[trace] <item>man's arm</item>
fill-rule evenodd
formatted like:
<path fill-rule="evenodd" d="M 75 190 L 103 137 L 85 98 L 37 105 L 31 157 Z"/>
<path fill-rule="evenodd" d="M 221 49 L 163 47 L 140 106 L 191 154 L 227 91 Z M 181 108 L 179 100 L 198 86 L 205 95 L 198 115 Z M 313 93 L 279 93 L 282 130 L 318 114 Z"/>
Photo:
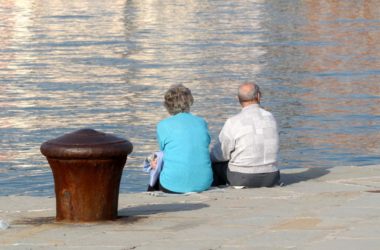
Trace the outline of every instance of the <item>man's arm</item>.
<path fill-rule="evenodd" d="M 210 155 L 212 162 L 218 162 L 229 161 L 231 157 L 231 152 L 234 150 L 235 146 L 235 141 L 231 135 L 229 125 L 229 121 L 227 120 L 222 129 L 219 135 L 217 142 L 212 146 Z"/>

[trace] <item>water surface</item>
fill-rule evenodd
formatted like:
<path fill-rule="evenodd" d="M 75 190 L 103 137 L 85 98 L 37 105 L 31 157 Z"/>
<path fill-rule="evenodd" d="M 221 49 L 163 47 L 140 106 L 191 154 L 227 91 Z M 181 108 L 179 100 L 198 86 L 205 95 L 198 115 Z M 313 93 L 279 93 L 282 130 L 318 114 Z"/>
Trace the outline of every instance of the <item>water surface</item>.
<path fill-rule="evenodd" d="M 380 5 L 377 0 L 337 1 L 330 0 L 310 1 L 283 0 L 225 1 L 194 0 L 190 1 L 161 0 L 70 1 L 46 0 L 0 0 L 0 195 L 53 195 L 53 184 L 50 168 L 38 149 L 44 141 L 81 128 L 88 127 L 127 138 L 134 144 L 134 151 L 128 159 L 121 183 L 121 192 L 145 191 L 147 178 L 140 168 L 143 158 L 157 148 L 155 140 L 155 123 L 168 116 L 162 105 L 163 92 L 172 84 L 181 83 L 191 88 L 195 99 L 192 112 L 203 117 L 208 121 L 211 134 L 214 140 L 226 119 L 240 110 L 235 96 L 238 85 L 244 81 L 255 81 L 261 86 L 263 93 L 263 106 L 274 113 L 279 124 L 281 141 L 280 164 L 281 168 L 310 167 L 324 167 L 380 164 Z"/>

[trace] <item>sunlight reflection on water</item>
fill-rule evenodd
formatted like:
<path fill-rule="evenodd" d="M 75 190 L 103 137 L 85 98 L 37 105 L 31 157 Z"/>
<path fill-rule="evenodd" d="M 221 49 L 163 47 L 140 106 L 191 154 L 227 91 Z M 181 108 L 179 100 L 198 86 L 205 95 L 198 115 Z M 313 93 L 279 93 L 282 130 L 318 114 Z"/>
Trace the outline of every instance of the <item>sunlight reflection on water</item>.
<path fill-rule="evenodd" d="M 208 120 L 211 136 L 215 139 L 224 121 L 239 110 L 235 95 L 237 86 L 243 81 L 250 80 L 258 82 L 264 91 L 263 106 L 274 113 L 279 123 L 281 142 L 280 166 L 285 167 L 323 167 L 378 164 L 380 160 L 380 46 L 380 10 L 377 1 L 345 1 L 341 3 L 329 0 L 300 2 L 288 1 L 149 1 L 117 0 L 110 3 L 103 1 L 44 1 L 0 0 L 0 130 L 0 172 L 1 194 L 51 195 L 53 191 L 53 180 L 46 161 L 38 150 L 42 142 L 84 127 L 89 127 L 127 138 L 134 144 L 134 151 L 128 159 L 121 186 L 121 192 L 145 191 L 147 177 L 140 168 L 143 158 L 156 149 L 155 124 L 167 116 L 162 104 L 162 94 L 172 83 L 182 83 L 191 88 L 195 98 L 192 112 Z"/>

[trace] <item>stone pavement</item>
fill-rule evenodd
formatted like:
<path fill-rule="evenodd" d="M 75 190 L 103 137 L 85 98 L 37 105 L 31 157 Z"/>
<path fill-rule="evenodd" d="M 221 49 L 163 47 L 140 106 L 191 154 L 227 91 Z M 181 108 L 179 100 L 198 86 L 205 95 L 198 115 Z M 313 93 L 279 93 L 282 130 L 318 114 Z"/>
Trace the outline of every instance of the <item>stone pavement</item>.
<path fill-rule="evenodd" d="M 282 179 L 286 186 L 273 188 L 247 189 L 220 188 L 201 193 L 182 195 L 164 194 L 160 192 L 148 193 L 121 194 L 119 201 L 119 220 L 101 223 L 67 224 L 54 222 L 55 210 L 55 197 L 40 197 L 10 196 L 0 197 L 0 219 L 6 220 L 10 225 L 8 229 L 0 231 L 0 249 L 346 249 L 380 249 L 380 165 L 361 167 L 337 167 L 329 169 L 290 169 L 282 171 Z"/>

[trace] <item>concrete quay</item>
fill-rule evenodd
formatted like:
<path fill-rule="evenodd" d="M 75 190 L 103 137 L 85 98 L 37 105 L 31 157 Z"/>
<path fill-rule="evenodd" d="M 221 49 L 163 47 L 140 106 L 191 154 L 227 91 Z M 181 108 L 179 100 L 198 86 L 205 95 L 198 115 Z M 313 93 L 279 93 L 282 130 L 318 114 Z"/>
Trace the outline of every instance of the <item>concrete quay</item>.
<path fill-rule="evenodd" d="M 282 171 L 282 181 L 286 184 L 281 187 L 253 189 L 216 188 L 202 193 L 179 195 L 160 193 L 141 193 L 121 194 L 119 200 L 119 220 L 97 223 L 72 224 L 55 222 L 55 197 L 0 196 L 0 219 L 5 220 L 11 225 L 8 229 L 0 230 L 0 249 L 206 249 L 361 249 L 380 249 L 380 165 L 360 167 L 338 167 L 327 169 L 310 168 L 288 169 Z"/>

